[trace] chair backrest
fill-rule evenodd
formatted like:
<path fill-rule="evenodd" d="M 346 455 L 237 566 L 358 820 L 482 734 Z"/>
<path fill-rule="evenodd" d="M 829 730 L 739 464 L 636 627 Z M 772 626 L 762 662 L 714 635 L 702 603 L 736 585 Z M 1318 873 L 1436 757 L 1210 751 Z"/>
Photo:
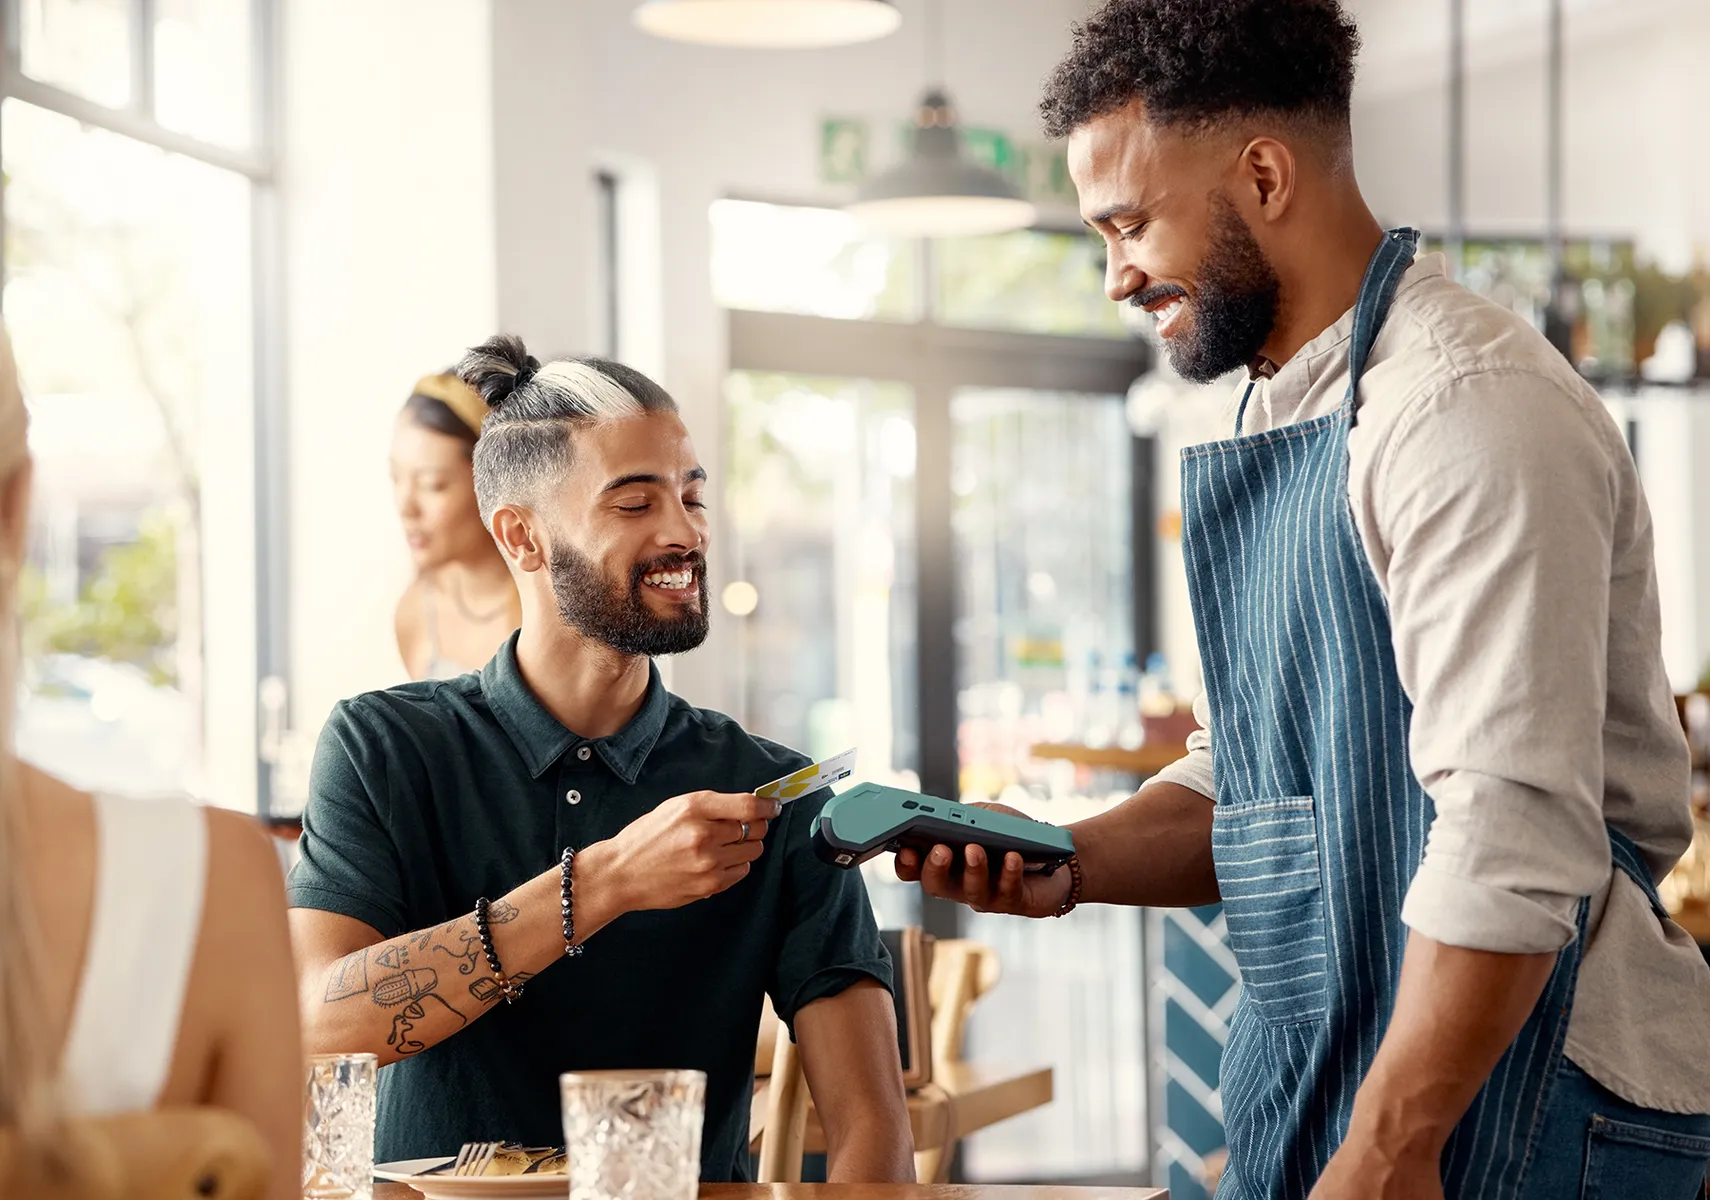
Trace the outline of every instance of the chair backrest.
<path fill-rule="evenodd" d="M 755 1078 L 769 1080 L 766 1088 L 756 1092 L 750 1118 L 751 1144 L 758 1129 L 758 1183 L 800 1183 L 802 1175 L 802 1159 L 810 1097 L 797 1048 L 767 1000 L 763 1006 L 755 1057 Z M 912 1090 L 929 1084 L 934 1060 L 930 975 L 935 943 L 916 926 L 881 933 L 893 961 L 893 987 L 905 1087 Z"/>
<path fill-rule="evenodd" d="M 765 1115 L 757 1162 L 757 1181 L 761 1183 L 800 1183 L 810 1097 L 797 1048 L 780 1020 L 777 1026 L 765 1100 Z"/>
<path fill-rule="evenodd" d="M 175 1108 L 98 1118 L 78 1118 L 68 1121 L 54 1143 L 69 1171 L 25 1146 L 13 1130 L 0 1130 L 0 1196 L 50 1200 L 258 1200 L 267 1191 L 269 1151 L 258 1131 L 247 1120 L 225 1111 L 203 1108 Z"/>
<path fill-rule="evenodd" d="M 968 1019 L 976 1001 L 995 986 L 1001 975 L 1001 965 L 995 950 L 985 944 L 966 939 L 944 939 L 936 943 L 932 958 L 929 989 L 932 1003 L 932 1046 L 937 1063 L 957 1062 L 962 1058 Z"/>

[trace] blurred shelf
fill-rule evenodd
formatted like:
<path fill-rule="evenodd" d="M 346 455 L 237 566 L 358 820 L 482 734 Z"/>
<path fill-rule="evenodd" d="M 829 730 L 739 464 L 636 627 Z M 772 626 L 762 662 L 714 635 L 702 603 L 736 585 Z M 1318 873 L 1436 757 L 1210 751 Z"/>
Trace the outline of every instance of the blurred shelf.
<path fill-rule="evenodd" d="M 1141 776 L 1153 775 L 1186 755 L 1187 748 L 1183 743 L 1162 742 L 1145 744 L 1135 749 L 1116 747 L 1096 748 L 1074 743 L 1044 743 L 1032 745 L 1030 753 L 1037 759 L 1065 760 L 1088 767 L 1122 771 Z"/>
<path fill-rule="evenodd" d="M 1710 908 L 1701 903 L 1684 906 L 1672 916 L 1674 921 L 1687 931 L 1701 945 L 1710 946 Z"/>

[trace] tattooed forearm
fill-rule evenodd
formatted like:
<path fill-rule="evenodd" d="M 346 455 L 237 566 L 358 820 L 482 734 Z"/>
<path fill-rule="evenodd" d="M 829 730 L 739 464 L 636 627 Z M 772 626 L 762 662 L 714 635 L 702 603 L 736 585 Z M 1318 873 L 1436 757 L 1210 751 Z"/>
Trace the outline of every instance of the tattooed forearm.
<path fill-rule="evenodd" d="M 405 933 L 327 963 L 315 983 L 305 980 L 304 1028 L 312 1053 L 365 1050 L 378 1054 L 381 1064 L 423 1053 L 494 1009 L 503 998 L 472 915 L 464 915 L 429 928 Z M 509 979 L 520 986 L 561 954 L 557 899 L 559 880 L 555 869 L 490 905 L 487 915 L 499 938 L 499 947 Z"/>
<path fill-rule="evenodd" d="M 435 942 L 432 949 L 459 961 L 458 969 L 459 973 L 466 976 L 474 974 L 483 955 L 479 937 L 471 922 L 470 927 L 456 931 L 456 947 L 445 944 L 448 939 Z"/>
<path fill-rule="evenodd" d="M 324 1002 L 330 1003 L 363 993 L 368 990 L 367 968 L 368 950 L 361 950 L 346 956 L 335 963 L 329 972 Z"/>
<path fill-rule="evenodd" d="M 374 1004 L 381 1007 L 401 1007 L 394 1018 L 387 1044 L 405 1055 L 418 1053 L 427 1048 L 427 1044 L 413 1037 L 416 1024 L 427 1019 L 427 1004 L 432 1001 L 458 1019 L 459 1028 L 467 1024 L 467 1018 L 434 990 L 438 983 L 437 971 L 427 968 L 407 970 L 380 980 L 372 989 L 371 998 Z"/>

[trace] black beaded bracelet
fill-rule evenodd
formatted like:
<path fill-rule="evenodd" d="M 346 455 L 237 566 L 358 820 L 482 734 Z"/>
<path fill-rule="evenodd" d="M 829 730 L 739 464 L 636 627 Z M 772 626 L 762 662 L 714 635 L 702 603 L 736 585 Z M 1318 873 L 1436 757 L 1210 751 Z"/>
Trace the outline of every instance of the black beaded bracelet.
<path fill-rule="evenodd" d="M 575 848 L 567 846 L 563 852 L 561 872 L 561 897 L 562 929 L 566 957 L 577 957 L 583 955 L 583 946 L 576 944 L 573 917 L 573 865 L 575 857 Z"/>
<path fill-rule="evenodd" d="M 483 952 L 501 995 L 508 1005 L 521 997 L 522 989 L 511 981 L 503 971 L 493 943 L 489 920 L 489 900 L 484 896 L 477 899 L 474 914 L 477 930 Z"/>

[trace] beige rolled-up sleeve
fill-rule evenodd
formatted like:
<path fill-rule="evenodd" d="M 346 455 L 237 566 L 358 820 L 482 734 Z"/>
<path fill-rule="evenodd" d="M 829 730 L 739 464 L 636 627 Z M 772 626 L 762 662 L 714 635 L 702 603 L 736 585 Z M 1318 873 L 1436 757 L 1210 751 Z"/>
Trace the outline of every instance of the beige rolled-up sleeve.
<path fill-rule="evenodd" d="M 1617 497 L 1611 452 L 1626 453 L 1606 415 L 1543 374 L 1487 369 L 1466 375 L 1408 411 L 1374 460 L 1369 486 L 1378 571 L 1389 601 L 1397 668 L 1414 710 L 1409 744 L 1413 768 L 1436 808 L 1423 861 L 1404 900 L 1403 919 L 1412 930 L 1450 945 L 1506 953 L 1552 953 L 1574 937 L 1577 902 L 1603 887 L 1610 867 L 1602 797 L 1610 580 Z"/>
<path fill-rule="evenodd" d="M 1159 783 L 1173 783 L 1197 792 L 1210 800 L 1215 798 L 1212 764 L 1212 750 L 1209 703 L 1206 693 L 1202 691 L 1193 702 L 1193 713 L 1199 727 L 1190 733 L 1186 741 L 1187 754 L 1146 781 L 1142 788 Z"/>

